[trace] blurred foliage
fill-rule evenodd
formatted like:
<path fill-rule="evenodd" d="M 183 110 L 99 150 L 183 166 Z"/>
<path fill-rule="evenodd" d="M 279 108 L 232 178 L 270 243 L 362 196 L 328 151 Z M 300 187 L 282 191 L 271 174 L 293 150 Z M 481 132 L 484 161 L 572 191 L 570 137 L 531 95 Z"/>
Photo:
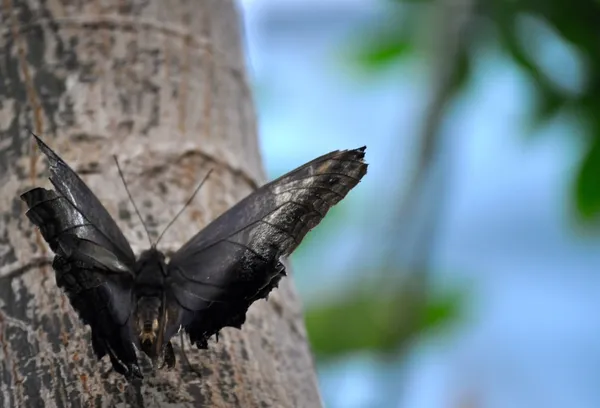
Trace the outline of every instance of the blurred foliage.
<path fill-rule="evenodd" d="M 413 290 L 411 285 L 396 285 L 390 288 L 388 284 L 381 287 L 367 285 L 359 288 L 340 299 L 309 309 L 305 314 L 306 323 L 310 341 L 314 352 L 322 359 L 358 351 L 398 352 L 406 347 L 416 336 L 425 334 L 431 330 L 444 328 L 448 322 L 455 320 L 462 313 L 464 294 L 458 290 L 440 294 L 429 299 L 412 299 L 416 296 L 420 297 L 422 292 Z M 423 305 L 422 310 L 415 310 L 415 306 Z"/>
<path fill-rule="evenodd" d="M 583 135 L 589 143 L 587 154 L 582 158 L 577 175 L 573 183 L 573 200 L 579 216 L 586 220 L 597 219 L 600 215 L 600 107 L 600 18 L 600 2 L 591 0 L 578 0 L 571 2 L 560 0 L 528 0 L 509 2 L 503 0 L 481 1 L 475 3 L 476 23 L 472 25 L 464 40 L 466 48 L 458 55 L 460 72 L 455 81 L 455 92 L 459 92 L 467 81 L 472 62 L 472 56 L 482 41 L 499 45 L 505 54 L 526 73 L 534 85 L 538 102 L 532 120 L 539 126 L 552 119 L 559 113 L 566 111 L 582 119 L 584 124 Z M 356 50 L 356 58 L 362 67 L 377 71 L 412 55 L 411 51 L 418 49 L 414 44 L 419 38 L 420 25 L 416 23 L 405 30 L 374 29 Z M 576 90 L 563 86 L 549 74 L 547 64 L 536 50 L 528 46 L 529 40 L 538 33 L 528 27 L 521 29 L 524 19 L 541 23 L 564 44 L 573 49 L 573 58 L 578 59 L 578 64 L 584 66 L 584 86 Z M 426 17 L 432 6 L 445 7 L 461 7 L 461 0 L 449 3 L 435 2 L 431 0 L 387 0 L 390 6 L 390 18 L 394 19 L 401 11 L 412 15 L 403 17 L 403 21 L 426 21 Z M 553 61 L 552 70 L 560 65 L 561 61 Z"/>
<path fill-rule="evenodd" d="M 372 71 L 395 63 L 406 55 L 410 55 L 414 52 L 414 48 L 413 44 L 405 39 L 405 30 L 400 30 L 395 27 L 390 29 L 383 29 L 372 34 L 366 37 L 357 36 L 358 46 L 350 49 L 350 52 L 355 54 L 354 56 L 360 63 L 361 67 Z"/>
<path fill-rule="evenodd" d="M 360 284 L 343 298 L 325 305 L 314 306 L 305 313 L 307 328 L 313 349 L 320 358 L 332 357 L 358 351 L 368 350 L 384 353 L 401 353 L 417 338 L 429 330 L 455 322 L 460 318 L 464 297 L 462 293 L 431 294 L 429 286 L 429 260 L 433 238 L 429 232 L 434 235 L 438 218 L 435 214 L 441 209 L 441 197 L 436 198 L 436 209 L 428 213 L 426 222 L 420 224 L 419 238 L 412 249 L 413 257 L 403 274 L 395 271 L 396 243 L 412 241 L 399 236 L 414 216 L 416 199 L 420 196 L 430 173 L 436 165 L 436 152 L 439 146 L 438 133 L 444 107 L 456 88 L 465 83 L 469 73 L 467 54 L 459 52 L 449 71 L 445 70 L 441 75 L 442 80 L 426 119 L 426 125 L 421 135 L 413 178 L 407 184 L 393 213 L 386 216 L 399 234 L 395 233 L 388 237 L 391 246 L 387 259 L 381 259 L 381 265 L 373 265 L 373 269 L 380 269 L 369 273 L 369 284 Z M 368 36 L 360 38 L 356 54 L 363 68 L 376 73 L 378 68 L 392 64 L 404 57 L 413 54 L 421 48 L 417 42 L 406 41 L 406 37 L 417 38 L 410 32 L 419 28 L 420 21 L 405 11 L 394 10 L 387 15 L 390 21 L 381 25 Z M 445 79 L 448 73 L 452 80 Z"/>
<path fill-rule="evenodd" d="M 580 137 L 588 142 L 588 150 L 582 158 L 572 186 L 572 199 L 578 216 L 585 221 L 597 221 L 600 216 L 600 42 L 600 2 L 592 0 L 577 0 L 568 3 L 564 0 L 482 1 L 474 0 L 473 18 L 462 38 L 462 45 L 455 56 L 456 71 L 452 77 L 451 91 L 448 99 L 455 98 L 469 81 L 475 57 L 481 46 L 497 48 L 527 75 L 533 84 L 537 104 L 534 108 L 532 117 L 533 131 L 563 113 L 574 115 L 582 122 Z M 460 314 L 463 297 L 461 293 L 429 296 L 414 300 L 406 286 L 398 285 L 395 291 L 387 288 L 383 293 L 379 287 L 361 288 L 334 302 L 309 309 L 306 314 L 307 327 L 314 351 L 321 356 L 333 356 L 359 350 L 376 350 L 387 352 L 401 348 L 423 331 L 455 321 Z M 422 52 L 431 30 L 431 11 L 441 12 L 452 18 L 447 7 L 464 7 L 463 0 L 444 1 L 420 0 L 382 0 L 388 2 L 389 8 L 386 19 L 358 35 L 353 43 L 353 59 L 361 69 L 374 76 L 410 58 L 432 57 Z M 573 82 L 574 78 L 561 78 L 568 70 L 560 70 L 562 60 L 548 61 L 537 46 L 551 41 L 558 42 L 575 61 L 570 61 L 583 69 L 575 74 L 583 76 L 580 87 L 564 86 L 564 81 Z M 540 39 L 540 25 L 544 28 Z"/>

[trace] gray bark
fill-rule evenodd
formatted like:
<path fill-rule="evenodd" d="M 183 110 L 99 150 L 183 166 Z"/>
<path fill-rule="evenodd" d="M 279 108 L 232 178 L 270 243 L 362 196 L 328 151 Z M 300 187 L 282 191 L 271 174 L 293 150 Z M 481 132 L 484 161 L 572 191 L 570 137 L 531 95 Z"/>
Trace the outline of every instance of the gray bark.
<path fill-rule="evenodd" d="M 321 407 L 321 403 L 297 294 L 288 276 L 266 301 L 258 301 L 251 307 L 243 330 L 225 329 L 218 343 L 211 341 L 208 352 L 186 347 L 191 362 L 204 374 L 201 380 L 183 361 L 179 352 L 175 370 L 152 372 L 148 362 L 141 357 L 145 379 L 140 388 L 129 384 L 111 370 L 107 356 L 99 363 L 92 354 L 89 329 L 80 322 L 67 299 L 56 286 L 49 248 L 24 215 L 24 205 L 17 196 L 34 185 L 48 186 L 46 167 L 25 128 L 30 127 L 78 171 L 117 221 L 137 254 L 148 245 L 144 231 L 134 213 L 110 155 L 118 153 L 128 184 L 152 233 L 157 234 L 172 218 L 203 175 L 211 168 L 215 170 L 194 202 L 161 241 L 160 250 L 174 250 L 206 224 L 265 181 L 257 144 L 255 114 L 244 66 L 238 13 L 232 0 L 2 0 L 0 10 L 0 407 L 76 407 L 99 406 L 182 407 L 191 406 L 230 407 Z"/>

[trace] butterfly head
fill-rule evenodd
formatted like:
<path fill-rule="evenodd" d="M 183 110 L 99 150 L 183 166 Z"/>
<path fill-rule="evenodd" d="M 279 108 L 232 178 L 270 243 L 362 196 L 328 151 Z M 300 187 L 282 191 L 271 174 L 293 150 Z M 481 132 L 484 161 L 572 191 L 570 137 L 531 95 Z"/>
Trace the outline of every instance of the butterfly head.
<path fill-rule="evenodd" d="M 165 264 L 165 255 L 154 246 L 150 247 L 152 248 L 142 252 L 139 257 L 137 262 L 139 267 L 143 267 L 145 264 L 149 264 L 153 263 L 158 264 Z"/>

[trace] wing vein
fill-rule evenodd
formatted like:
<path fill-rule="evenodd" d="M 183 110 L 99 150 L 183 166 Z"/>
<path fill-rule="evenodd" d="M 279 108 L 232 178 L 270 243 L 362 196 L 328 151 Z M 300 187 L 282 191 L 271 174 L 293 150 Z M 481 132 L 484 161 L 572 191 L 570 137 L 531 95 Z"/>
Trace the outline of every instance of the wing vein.
<path fill-rule="evenodd" d="M 295 177 L 294 179 L 287 183 L 304 180 L 312 178 L 327 176 L 342 176 L 357 182 L 357 183 L 360 182 L 360 179 L 344 173 L 332 172 L 325 172 L 327 173 L 323 173 L 311 174 L 300 177 Z"/>
<path fill-rule="evenodd" d="M 296 243 L 297 243 L 297 240 L 295 236 L 294 236 L 289 232 L 282 228 L 263 219 L 260 220 L 260 221 L 265 224 L 287 235 Z"/>
<path fill-rule="evenodd" d="M 329 191 L 331 192 L 341 199 L 343 199 L 344 195 L 335 191 L 335 190 L 326 186 L 307 186 L 305 187 L 292 187 L 286 190 L 282 191 L 278 191 L 276 194 L 278 195 L 294 191 L 303 190 L 316 190 L 316 189 Z M 325 201 L 328 205 L 330 204 L 328 200 L 319 195 L 314 195 L 317 197 Z"/>
<path fill-rule="evenodd" d="M 64 196 L 57 193 L 58 194 L 54 197 L 49 199 L 44 200 L 46 201 L 41 201 L 37 202 L 34 206 L 30 207 L 28 211 L 30 211 L 38 207 L 39 206 L 64 198 Z"/>
<path fill-rule="evenodd" d="M 235 230 L 228 235 L 217 240 L 209 244 L 199 248 L 189 254 L 190 257 L 198 254 L 228 239 L 232 236 L 237 234 L 242 231 L 263 221 L 263 219 L 271 215 L 289 203 L 289 200 L 279 205 L 269 212 L 262 217 L 242 227 Z"/>
<path fill-rule="evenodd" d="M 291 203 L 303 208 L 307 211 L 305 215 L 309 215 L 314 213 L 318 214 L 321 218 L 324 218 L 325 214 L 323 214 L 315 208 L 313 207 L 312 209 L 306 204 L 294 201 L 295 200 L 290 200 L 286 203 Z"/>
<path fill-rule="evenodd" d="M 244 244 L 228 239 L 227 239 L 223 242 L 226 242 L 243 248 L 247 250 L 253 254 L 258 258 L 265 262 L 268 262 L 268 259 L 263 256 L 256 251 L 249 247 Z"/>
<path fill-rule="evenodd" d="M 71 231 L 77 228 L 78 228 L 90 225 L 93 226 L 93 224 L 87 223 L 83 223 L 85 224 L 80 224 L 69 227 L 66 228 L 54 235 L 50 238 L 48 239 L 57 239 L 62 235 Z"/>

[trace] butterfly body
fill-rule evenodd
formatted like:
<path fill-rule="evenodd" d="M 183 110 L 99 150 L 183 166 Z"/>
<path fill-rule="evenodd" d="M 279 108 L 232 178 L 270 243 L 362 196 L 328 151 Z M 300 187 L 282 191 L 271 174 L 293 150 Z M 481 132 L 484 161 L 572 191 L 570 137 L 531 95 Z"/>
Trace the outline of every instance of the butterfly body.
<path fill-rule="evenodd" d="M 135 272 L 135 278 L 132 292 L 135 299 L 135 306 L 134 313 L 139 342 L 142 349 L 151 359 L 156 360 L 159 355 L 158 344 L 160 323 L 165 295 L 165 280 L 167 273 L 167 266 L 165 262 L 165 255 L 161 252 L 154 248 L 143 252 L 136 263 Z"/>
<path fill-rule="evenodd" d="M 343 198 L 365 176 L 367 166 L 363 160 L 365 148 L 332 152 L 308 163 L 259 188 L 209 224 L 168 258 L 153 245 L 137 257 L 113 219 L 92 192 L 72 169 L 42 141 L 34 135 L 39 147 L 48 159 L 53 190 L 36 187 L 20 195 L 29 207 L 27 216 L 38 228 L 55 255 L 53 263 L 57 285 L 64 291 L 83 322 L 91 327 L 93 350 L 98 358 L 108 355 L 115 370 L 129 378 L 142 378 L 135 349 L 142 350 L 158 366 L 175 366 L 175 357 L 170 339 L 182 329 L 187 333 L 192 344 L 201 349 L 209 347 L 207 341 L 225 327 L 242 328 L 248 309 L 255 301 L 266 298 L 286 274 L 282 260 L 298 246 L 305 235 L 321 221 L 329 209 Z"/>

